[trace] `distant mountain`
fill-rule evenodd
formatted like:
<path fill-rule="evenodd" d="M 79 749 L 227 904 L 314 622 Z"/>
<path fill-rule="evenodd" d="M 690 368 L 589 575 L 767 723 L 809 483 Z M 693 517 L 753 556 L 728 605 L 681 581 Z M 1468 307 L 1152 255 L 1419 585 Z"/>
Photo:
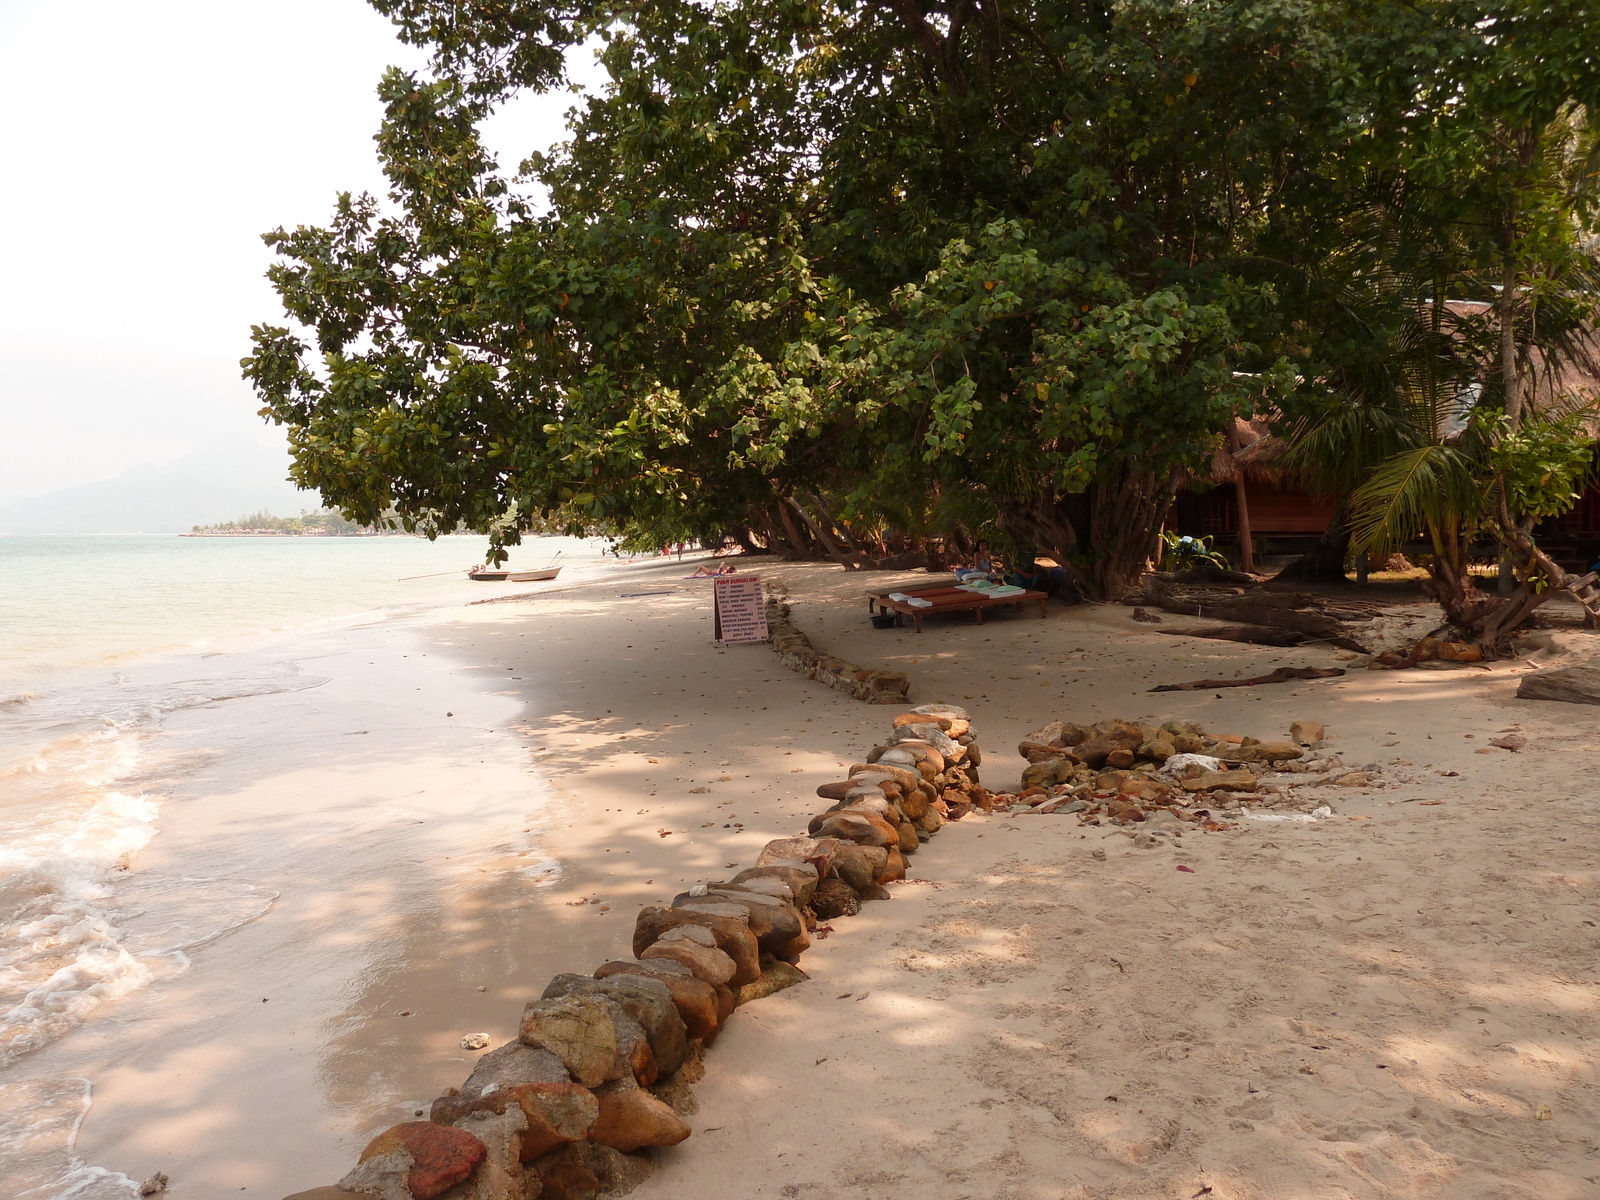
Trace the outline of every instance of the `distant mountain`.
<path fill-rule="evenodd" d="M 222 522 L 264 509 L 276 515 L 289 516 L 321 507 L 317 494 L 299 490 L 287 481 L 288 459 L 284 450 L 241 440 L 210 445 L 169 463 L 137 465 L 111 479 L 74 486 L 0 506 L 0 532 L 19 535 L 172 534 L 188 531 L 193 525 Z"/>

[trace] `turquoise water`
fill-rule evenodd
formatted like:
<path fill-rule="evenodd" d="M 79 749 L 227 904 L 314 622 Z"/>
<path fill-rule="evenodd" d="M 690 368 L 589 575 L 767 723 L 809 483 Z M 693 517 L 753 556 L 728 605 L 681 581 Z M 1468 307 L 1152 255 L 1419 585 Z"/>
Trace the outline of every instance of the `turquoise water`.
<path fill-rule="evenodd" d="M 473 583 L 464 578 L 465 569 L 483 560 L 488 541 L 482 537 L 414 538 L 200 538 L 119 536 L 115 537 L 0 537 L 0 700 L 71 668 L 112 664 L 166 649 L 361 612 L 485 598 L 515 585 Z M 545 566 L 559 551 L 574 568 L 594 565 L 604 553 L 604 541 L 541 537 L 513 550 L 510 565 L 519 570 Z"/>
<path fill-rule="evenodd" d="M 154 838 L 165 797 L 152 751 L 169 714 L 236 698 L 302 690 L 325 682 L 283 655 L 239 653 L 238 636 L 291 629 L 284 646 L 322 622 L 357 616 L 395 616 L 445 605 L 547 588 L 597 575 L 605 542 L 539 538 L 512 553 L 513 568 L 538 568 L 563 553 L 560 584 L 477 583 L 464 576 L 488 548 L 485 538 L 186 538 L 176 537 L 0 538 L 0 1068 L 68 1033 L 103 1005 L 148 984 L 154 960 L 255 918 L 271 900 L 246 886 L 212 880 L 199 925 L 177 941 L 140 941 L 139 915 L 165 929 L 196 903 L 195 880 L 183 880 L 162 894 L 136 892 L 151 880 L 127 874 L 126 866 Z M 0 1097 L 0 1178 L 6 1178 L 34 1135 L 33 1126 L 9 1127 Z"/>

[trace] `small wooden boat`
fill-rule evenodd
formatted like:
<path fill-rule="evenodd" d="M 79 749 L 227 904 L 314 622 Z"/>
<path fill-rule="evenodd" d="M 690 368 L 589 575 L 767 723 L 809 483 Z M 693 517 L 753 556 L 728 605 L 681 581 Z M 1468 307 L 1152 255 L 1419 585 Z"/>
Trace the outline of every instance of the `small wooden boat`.
<path fill-rule="evenodd" d="M 556 567 L 527 571 L 514 571 L 498 569 L 476 568 L 468 572 L 469 578 L 475 581 L 495 581 L 526 582 L 549 581 L 557 578 L 562 568 Z"/>

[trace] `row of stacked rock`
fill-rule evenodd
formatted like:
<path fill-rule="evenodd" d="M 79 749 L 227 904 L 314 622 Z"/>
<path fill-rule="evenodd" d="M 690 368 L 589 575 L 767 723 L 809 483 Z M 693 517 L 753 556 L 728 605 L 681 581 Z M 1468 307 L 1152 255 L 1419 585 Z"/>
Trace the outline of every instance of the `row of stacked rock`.
<path fill-rule="evenodd" d="M 828 920 L 857 913 L 864 901 L 887 898 L 886 884 L 905 876 L 905 858 L 949 821 L 993 802 L 978 782 L 980 752 L 963 709 L 928 704 L 896 717 L 889 737 L 841 780 L 816 789 L 834 804 L 812 820 L 806 835 L 770 841 L 752 866 L 721 882 L 698 883 L 663 906 L 646 906 L 635 919 L 631 960 L 605 962 L 590 975 L 559 974 L 524 1012 L 518 1038 L 484 1055 L 464 1084 L 433 1102 L 428 1118 L 395 1126 L 372 1139 L 354 1169 L 335 1185 L 298 1193 L 289 1200 L 579 1200 L 627 1193 L 651 1171 L 650 1148 L 681 1143 L 692 1131 L 684 1118 L 697 1108 L 690 1086 L 704 1076 L 702 1057 L 736 1008 L 807 978 L 794 964 Z"/>
<path fill-rule="evenodd" d="M 809 638 L 792 622 L 789 604 L 775 597 L 769 597 L 765 603 L 770 643 L 784 665 L 807 678 L 844 692 L 861 701 L 874 704 L 897 705 L 906 703 L 910 682 L 904 673 L 864 668 L 816 650 Z"/>

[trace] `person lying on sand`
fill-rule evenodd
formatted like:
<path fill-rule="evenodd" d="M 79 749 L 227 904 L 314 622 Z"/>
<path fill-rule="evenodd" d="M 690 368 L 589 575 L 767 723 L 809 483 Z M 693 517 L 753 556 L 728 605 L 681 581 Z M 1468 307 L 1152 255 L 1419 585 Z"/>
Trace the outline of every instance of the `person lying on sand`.
<path fill-rule="evenodd" d="M 719 577 L 736 574 L 736 568 L 731 564 L 723 564 L 713 570 L 709 564 L 701 564 L 692 574 L 683 577 L 687 579 Z"/>

